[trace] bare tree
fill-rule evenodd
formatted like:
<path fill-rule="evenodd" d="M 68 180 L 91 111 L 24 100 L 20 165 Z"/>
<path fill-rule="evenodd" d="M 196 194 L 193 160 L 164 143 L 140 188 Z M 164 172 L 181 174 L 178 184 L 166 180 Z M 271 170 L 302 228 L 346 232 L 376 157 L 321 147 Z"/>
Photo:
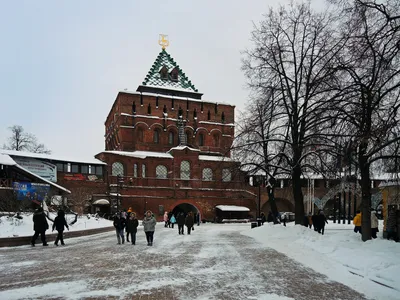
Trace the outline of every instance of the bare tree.
<path fill-rule="evenodd" d="M 261 98 L 257 95 L 250 102 L 247 110 L 243 115 L 238 123 L 238 132 L 235 138 L 234 149 L 235 156 L 242 162 L 242 169 L 246 171 L 249 175 L 255 175 L 254 178 L 261 178 L 265 177 L 267 187 L 268 199 L 272 214 L 274 217 L 274 223 L 277 223 L 278 210 L 275 200 L 275 193 L 276 177 L 282 174 L 286 174 L 290 175 L 290 170 L 289 166 L 284 167 L 283 156 L 279 154 L 285 152 L 286 143 L 281 143 L 281 139 L 286 140 L 288 136 L 283 136 L 288 133 L 286 123 L 282 126 L 277 126 L 278 122 L 277 106 L 273 96 L 273 92 L 271 90 L 268 94 Z M 257 182 L 257 186 L 263 182 Z"/>
<path fill-rule="evenodd" d="M 85 212 L 85 210 L 89 204 L 92 197 L 93 191 L 93 189 L 81 186 L 77 186 L 75 187 L 71 187 L 70 189 L 72 193 L 68 197 L 68 207 L 74 211 L 75 211 L 80 214 L 86 213 Z"/>
<path fill-rule="evenodd" d="M 337 120 L 346 126 L 347 138 L 353 144 L 357 154 L 355 160 L 359 167 L 361 176 L 362 202 L 362 238 L 364 242 L 371 238 L 370 214 L 371 210 L 371 182 L 370 175 L 371 165 L 375 162 L 387 159 L 393 160 L 399 157 L 398 146 L 400 138 L 400 33 L 400 3 L 396 0 L 388 0 L 384 4 L 373 1 L 341 1 L 342 9 L 342 36 L 347 36 L 346 46 L 338 58 L 337 79 L 334 83 L 338 84 L 337 89 L 341 95 L 341 100 L 336 102 Z"/>
<path fill-rule="evenodd" d="M 292 2 L 286 6 L 282 6 L 277 10 L 271 9 L 262 22 L 252 31 L 253 49 L 246 52 L 243 68 L 248 79 L 251 89 L 260 95 L 266 95 L 270 90 L 274 90 L 273 97 L 277 104 L 277 108 L 275 112 L 277 126 L 287 126 L 288 134 L 283 134 L 276 142 L 287 145 L 285 152 L 280 153 L 283 165 L 288 166 L 292 183 L 296 217 L 296 224 L 303 223 L 304 209 L 303 194 L 301 188 L 301 174 L 314 166 L 306 161 L 315 156 L 315 160 L 321 160 L 320 152 L 332 143 L 329 136 L 325 134 L 325 128 L 330 126 L 328 121 L 333 117 L 329 114 L 332 95 L 330 84 L 335 74 L 332 64 L 344 41 L 335 34 L 333 29 L 338 20 L 328 11 L 316 12 L 311 9 L 309 2 L 305 3 Z"/>
<path fill-rule="evenodd" d="M 4 149 L 20 151 L 24 151 L 36 153 L 40 153 L 51 154 L 51 151 L 46 148 L 43 143 L 39 143 L 35 135 L 25 132 L 22 126 L 18 125 L 13 125 L 15 126 L 9 127 L 11 135 L 8 139 L 8 144 L 4 144 L 3 147 Z"/>

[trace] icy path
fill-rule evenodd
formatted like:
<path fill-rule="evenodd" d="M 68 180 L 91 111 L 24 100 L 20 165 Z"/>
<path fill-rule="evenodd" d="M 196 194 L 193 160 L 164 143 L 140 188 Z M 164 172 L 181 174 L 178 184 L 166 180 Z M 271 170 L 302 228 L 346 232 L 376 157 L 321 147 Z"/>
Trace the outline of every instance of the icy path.
<path fill-rule="evenodd" d="M 272 249 L 264 248 L 253 239 L 238 233 L 251 225 L 216 225 L 208 224 L 197 227 L 191 235 L 178 236 L 177 229 L 169 229 L 157 224 L 153 248 L 146 245 L 144 233 L 139 231 L 137 237 L 137 245 L 117 245 L 114 232 L 87 237 L 66 240 L 67 247 L 56 247 L 52 244 L 48 247 L 43 247 L 39 244 L 34 248 L 27 246 L 14 248 L 0 249 L 0 299 L 184 299 L 261 299 L 278 300 L 299 299 L 310 300 L 347 299 L 352 300 L 365 299 L 362 295 L 339 283 L 330 281 L 324 275 L 318 274 Z"/>

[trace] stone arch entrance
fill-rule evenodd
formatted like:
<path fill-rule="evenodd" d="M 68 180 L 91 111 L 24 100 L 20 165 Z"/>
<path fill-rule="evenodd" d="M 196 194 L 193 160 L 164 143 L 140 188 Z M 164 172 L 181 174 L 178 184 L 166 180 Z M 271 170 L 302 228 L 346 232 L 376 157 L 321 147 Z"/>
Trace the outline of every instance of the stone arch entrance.
<path fill-rule="evenodd" d="M 195 206 L 192 204 L 186 202 L 175 205 L 171 210 L 171 211 L 176 217 L 177 215 L 177 214 L 182 212 L 186 215 L 190 212 L 192 212 L 194 214 L 200 214 L 200 219 L 201 217 L 201 213 L 199 209 Z"/>

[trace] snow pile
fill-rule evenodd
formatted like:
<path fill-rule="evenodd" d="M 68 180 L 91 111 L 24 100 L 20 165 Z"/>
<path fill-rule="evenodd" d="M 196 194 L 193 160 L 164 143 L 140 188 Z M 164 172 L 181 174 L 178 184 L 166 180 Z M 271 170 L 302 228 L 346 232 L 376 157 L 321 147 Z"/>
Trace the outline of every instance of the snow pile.
<path fill-rule="evenodd" d="M 265 223 L 264 226 L 244 231 L 242 234 L 253 237 L 264 245 L 272 248 L 309 267 L 333 280 L 343 283 L 364 294 L 375 299 L 400 299 L 400 244 L 393 241 L 388 241 L 382 238 L 382 222 L 381 222 L 377 239 L 365 242 L 361 242 L 361 235 L 353 232 L 353 225 L 329 223 L 325 228 L 325 234 L 322 235 L 306 227 L 289 223 L 287 227 Z"/>
<path fill-rule="evenodd" d="M 33 231 L 33 213 L 21 213 L 22 219 L 17 218 L 12 216 L 0 216 L 0 238 L 11 237 L 32 236 L 34 232 Z M 77 231 L 81 230 L 90 229 L 113 226 L 113 222 L 102 218 L 97 218 L 92 215 L 83 215 L 78 217 L 77 221 L 73 224 L 68 226 L 70 231 Z M 70 224 L 75 220 L 75 215 L 71 214 L 67 214 L 66 217 L 67 223 Z M 51 233 L 53 223 L 49 220 L 47 220 L 49 224 L 49 230 L 46 231 L 47 234 Z M 50 218 L 54 220 L 56 213 L 50 213 Z"/>

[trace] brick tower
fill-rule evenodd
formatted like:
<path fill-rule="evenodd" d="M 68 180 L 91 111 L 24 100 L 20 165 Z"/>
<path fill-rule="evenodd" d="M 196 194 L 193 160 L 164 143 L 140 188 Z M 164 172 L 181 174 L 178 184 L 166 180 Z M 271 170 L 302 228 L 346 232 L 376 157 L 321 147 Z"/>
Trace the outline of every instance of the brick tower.
<path fill-rule="evenodd" d="M 230 151 L 234 136 L 234 105 L 205 101 L 194 85 L 167 51 L 163 48 L 152 65 L 145 79 L 136 91 L 120 91 L 117 96 L 105 121 L 105 150 L 95 156 L 109 165 L 107 172 L 110 194 L 114 209 L 126 209 L 130 207 L 140 215 L 149 208 L 158 218 L 166 211 L 180 210 L 200 213 L 202 218 L 213 219 L 215 206 L 226 204 L 247 206 L 252 211 L 256 211 L 254 194 L 249 192 L 243 176 L 239 170 L 240 162 L 232 160 Z"/>

